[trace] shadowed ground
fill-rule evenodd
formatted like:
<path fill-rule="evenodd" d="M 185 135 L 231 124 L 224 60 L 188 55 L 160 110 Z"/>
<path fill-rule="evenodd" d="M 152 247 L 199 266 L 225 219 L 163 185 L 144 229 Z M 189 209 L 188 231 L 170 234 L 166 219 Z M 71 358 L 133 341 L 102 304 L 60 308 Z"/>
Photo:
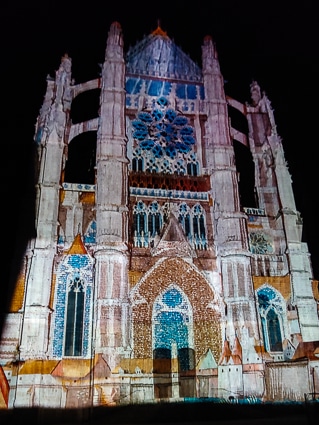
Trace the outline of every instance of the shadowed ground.
<path fill-rule="evenodd" d="M 175 424 L 192 425 L 200 424 L 229 425 L 235 424 L 242 425 L 248 424 L 255 425 L 281 425 L 285 424 L 296 425 L 309 425 L 318 423 L 319 417 L 319 403 L 291 404 L 272 404 L 250 405 L 220 404 L 204 402 L 200 403 L 164 403 L 148 405 L 134 405 L 119 407 L 100 407 L 89 409 L 35 409 L 17 409 L 0 411 L 0 425 L 16 425 L 29 423 L 33 425 L 58 425 L 89 424 L 95 425 L 114 424 L 141 424 L 145 425 L 156 424 L 171 425 Z"/>

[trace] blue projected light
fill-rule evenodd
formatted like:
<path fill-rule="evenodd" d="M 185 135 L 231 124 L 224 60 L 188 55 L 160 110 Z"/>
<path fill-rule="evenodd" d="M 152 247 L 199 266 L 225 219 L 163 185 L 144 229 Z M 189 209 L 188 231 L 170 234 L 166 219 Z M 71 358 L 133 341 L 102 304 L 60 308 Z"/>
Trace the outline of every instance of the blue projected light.
<path fill-rule="evenodd" d="M 132 168 L 136 171 L 140 171 L 157 172 L 161 169 L 161 172 L 183 174 L 190 173 L 192 176 L 197 167 L 188 167 L 189 162 L 196 162 L 196 153 L 193 152 L 192 158 L 189 157 L 193 150 L 195 145 L 194 128 L 189 123 L 188 118 L 170 107 L 168 100 L 163 95 L 154 102 L 152 111 L 143 110 L 137 113 L 136 119 L 132 121 L 133 130 L 132 135 L 136 142 L 136 147 L 133 153 L 134 157 L 141 156 L 144 158 L 143 169 L 141 169 L 141 164 L 134 161 Z M 174 162 L 178 159 L 182 159 L 183 162 L 178 168 Z M 165 155 L 168 160 L 168 166 L 163 164 Z"/>
<path fill-rule="evenodd" d="M 68 258 L 68 264 L 72 267 L 77 269 L 80 268 L 86 267 L 88 264 L 88 260 L 87 256 L 83 255 L 73 255 Z"/>
<path fill-rule="evenodd" d="M 176 307 L 176 306 L 181 304 L 182 302 L 182 297 L 179 291 L 176 290 L 178 289 L 169 289 L 163 296 L 163 302 L 170 307 Z"/>

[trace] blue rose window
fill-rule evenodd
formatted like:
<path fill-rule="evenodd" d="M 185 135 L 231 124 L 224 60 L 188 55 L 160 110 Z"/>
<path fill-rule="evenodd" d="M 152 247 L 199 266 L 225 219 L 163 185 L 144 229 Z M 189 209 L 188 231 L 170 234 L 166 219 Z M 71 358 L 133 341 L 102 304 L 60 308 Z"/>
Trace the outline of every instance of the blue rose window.
<path fill-rule="evenodd" d="M 176 111 L 168 107 L 168 101 L 163 96 L 157 100 L 152 112 L 141 111 L 137 114 L 137 118 L 132 122 L 133 128 L 133 137 L 139 142 L 139 146 L 143 151 L 147 151 L 153 154 L 155 158 L 160 158 L 166 155 L 171 159 L 175 159 L 178 154 L 186 154 L 190 152 L 195 143 L 194 134 L 194 130 L 188 123 L 188 119 L 184 116 L 179 115 Z"/>

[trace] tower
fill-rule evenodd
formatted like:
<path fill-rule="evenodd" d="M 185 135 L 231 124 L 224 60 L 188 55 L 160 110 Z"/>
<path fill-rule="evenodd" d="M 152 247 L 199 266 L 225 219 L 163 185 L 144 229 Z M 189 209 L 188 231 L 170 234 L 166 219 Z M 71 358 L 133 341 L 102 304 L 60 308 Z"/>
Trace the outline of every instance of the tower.
<path fill-rule="evenodd" d="M 81 407 L 192 399 L 244 399 L 301 401 L 306 393 L 313 392 L 318 376 L 319 323 L 317 306 L 318 292 L 314 286 L 307 244 L 301 240 L 302 222 L 294 201 L 291 180 L 270 102 L 255 80 L 251 85 L 251 99 L 245 105 L 226 95 L 215 44 L 209 35 L 203 39 L 201 68 L 177 46 L 160 26 L 125 52 L 121 26 L 116 22 L 110 26 L 101 75 L 94 80 L 77 84 L 72 79 L 71 58 L 64 56 L 54 78 L 48 77 L 46 94 L 37 120 L 35 139 L 38 151 L 38 167 L 36 219 L 37 235 L 29 244 L 1 339 L 0 350 L 1 365 L 9 390 L 7 406 Z M 88 105 L 87 94 L 98 96 L 99 105 L 92 117 L 84 116 Z M 239 112 L 248 130 L 241 132 L 232 125 L 232 110 Z M 249 163 L 253 172 L 249 185 L 244 178 Z M 80 119 L 74 112 L 76 106 L 84 112 Z M 241 151 L 245 155 L 244 168 L 240 167 Z"/>

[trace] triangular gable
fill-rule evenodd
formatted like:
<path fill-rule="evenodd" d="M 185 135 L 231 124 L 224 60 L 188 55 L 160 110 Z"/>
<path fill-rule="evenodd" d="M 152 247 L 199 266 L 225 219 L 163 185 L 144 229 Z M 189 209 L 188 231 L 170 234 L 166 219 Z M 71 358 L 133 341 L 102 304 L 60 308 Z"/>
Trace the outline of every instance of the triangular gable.
<path fill-rule="evenodd" d="M 67 253 L 67 255 L 84 254 L 88 254 L 86 249 L 82 241 L 81 235 L 79 234 L 77 234 L 72 244 Z"/>
<path fill-rule="evenodd" d="M 52 372 L 51 375 L 55 377 L 61 377 L 70 379 L 87 378 L 90 374 L 91 370 L 94 370 L 94 377 L 105 377 L 110 375 L 110 369 L 102 355 L 99 354 L 94 357 L 93 361 L 90 359 L 77 359 L 73 358 L 67 359 L 62 359 L 57 365 Z"/>
<path fill-rule="evenodd" d="M 165 254 L 167 256 L 194 257 L 195 254 L 186 237 L 182 227 L 172 212 L 169 218 L 163 229 L 162 233 L 158 238 L 154 240 L 154 246 L 151 250 L 151 254 L 154 256 Z"/>
<path fill-rule="evenodd" d="M 217 364 L 211 349 L 208 349 L 206 353 L 202 356 L 198 363 L 197 368 L 198 370 L 213 369 L 217 368 Z"/>
<path fill-rule="evenodd" d="M 199 66 L 171 40 L 163 30 L 158 27 L 154 32 L 144 38 L 134 46 L 129 48 L 126 56 L 127 72 L 130 74 L 165 77 L 177 79 L 182 79 L 185 81 L 202 81 L 202 72 Z"/>

